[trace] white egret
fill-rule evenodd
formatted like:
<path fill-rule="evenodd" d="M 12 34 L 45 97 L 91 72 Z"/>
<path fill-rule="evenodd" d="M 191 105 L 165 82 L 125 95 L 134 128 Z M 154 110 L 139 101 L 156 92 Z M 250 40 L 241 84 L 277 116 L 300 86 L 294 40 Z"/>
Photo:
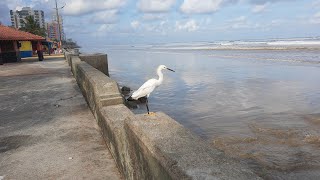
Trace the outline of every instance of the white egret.
<path fill-rule="evenodd" d="M 132 99 L 137 100 L 142 97 L 146 97 L 146 105 L 148 113 L 149 115 L 148 98 L 149 97 L 151 92 L 163 82 L 163 75 L 162 70 L 166 69 L 171 71 L 175 72 L 175 71 L 169 68 L 168 68 L 164 65 L 160 65 L 157 69 L 157 74 L 159 78 L 157 79 L 150 79 L 143 84 L 138 90 L 132 93 L 131 97 L 128 98 L 128 100 Z"/>

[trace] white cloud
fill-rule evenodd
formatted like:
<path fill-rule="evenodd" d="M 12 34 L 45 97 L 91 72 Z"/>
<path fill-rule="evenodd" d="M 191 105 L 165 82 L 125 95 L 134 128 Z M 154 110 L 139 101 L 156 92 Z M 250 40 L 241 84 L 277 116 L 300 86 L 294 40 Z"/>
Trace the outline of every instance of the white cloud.
<path fill-rule="evenodd" d="M 91 16 L 90 21 L 91 23 L 104 24 L 109 24 L 114 23 L 117 19 L 117 15 L 118 11 L 116 10 L 105 10 L 107 11 L 103 11 L 95 13 Z"/>
<path fill-rule="evenodd" d="M 157 33 L 159 35 L 166 35 L 168 31 L 172 31 L 172 30 L 168 24 L 168 20 L 163 20 L 163 21 L 152 23 L 140 24 L 140 25 L 145 31 L 153 33 Z"/>
<path fill-rule="evenodd" d="M 3 0 L 1 0 L 3 4 L 6 4 L 9 9 L 14 10 L 15 10 L 17 6 L 23 7 L 27 6 L 31 7 L 31 3 L 28 4 L 23 2 L 22 0 L 4 0 L 4 3 Z"/>
<path fill-rule="evenodd" d="M 165 14 L 161 13 L 155 13 L 157 14 L 151 13 L 145 13 L 142 18 L 143 20 L 147 21 L 151 21 L 163 19 L 165 16 Z"/>
<path fill-rule="evenodd" d="M 132 28 L 135 29 L 137 29 L 139 27 L 140 23 L 139 21 L 133 21 L 130 23 Z"/>
<path fill-rule="evenodd" d="M 23 7 L 22 6 L 18 6 L 14 9 L 17 11 L 21 11 Z"/>
<path fill-rule="evenodd" d="M 205 18 L 204 23 L 207 25 L 209 25 L 212 21 L 210 17 L 206 17 L 208 18 Z"/>
<path fill-rule="evenodd" d="M 257 13 L 259 13 L 265 11 L 265 10 L 268 5 L 267 3 L 265 4 L 260 5 L 258 4 L 259 5 L 254 5 L 252 9 L 252 12 Z"/>
<path fill-rule="evenodd" d="M 177 21 L 175 27 L 176 31 L 186 30 L 186 31 L 190 32 L 195 31 L 199 29 L 199 27 L 196 22 L 196 21 L 192 19 L 184 23 L 182 23 Z"/>
<path fill-rule="evenodd" d="M 246 21 L 247 19 L 247 17 L 245 16 L 240 16 L 233 19 L 227 21 L 229 22 L 234 23 L 241 23 Z"/>
<path fill-rule="evenodd" d="M 125 4 L 125 0 L 66 0 L 66 5 L 63 10 L 65 15 L 69 15 L 73 16 L 82 15 L 94 12 L 105 10 L 117 9 L 124 5 Z"/>
<path fill-rule="evenodd" d="M 97 36 L 104 37 L 108 35 L 108 32 L 111 32 L 114 26 L 115 25 L 109 24 L 103 24 L 99 26 L 96 31 L 92 31 L 90 34 L 92 35 L 90 36 Z"/>
<path fill-rule="evenodd" d="M 258 4 L 262 5 L 268 3 L 272 3 L 283 2 L 287 1 L 288 2 L 292 2 L 297 0 L 250 0 L 250 3 L 254 4 Z"/>
<path fill-rule="evenodd" d="M 176 0 L 140 0 L 137 4 L 138 9 L 143 12 L 151 13 L 164 12 L 169 11 L 170 9 L 174 4 Z"/>
<path fill-rule="evenodd" d="M 105 32 L 111 29 L 112 26 L 108 24 L 102 24 L 97 30 L 97 32 Z"/>
<path fill-rule="evenodd" d="M 180 8 L 182 12 L 189 14 L 196 13 L 212 13 L 218 10 L 223 2 L 223 0 L 188 0 L 184 0 L 184 1 Z"/>
<path fill-rule="evenodd" d="M 311 5 L 312 5 L 312 7 L 316 8 L 320 8 L 320 0 L 318 0 L 314 1 Z"/>
<path fill-rule="evenodd" d="M 246 16 L 242 16 L 226 21 L 227 23 L 224 25 L 217 28 L 214 28 L 214 30 L 223 31 L 229 31 L 234 30 L 236 31 L 240 29 L 249 29 L 252 31 L 256 30 L 260 32 L 261 31 L 270 31 L 272 28 L 283 25 L 287 21 L 280 19 L 275 19 L 268 22 L 262 22 L 264 23 L 250 21 Z"/>
<path fill-rule="evenodd" d="M 315 14 L 311 17 L 310 22 L 312 24 L 320 24 L 320 12 L 319 12 Z"/>
<path fill-rule="evenodd" d="M 272 21 L 271 23 L 269 22 L 262 23 L 262 24 L 258 22 L 253 22 L 249 20 L 246 16 L 241 16 L 239 17 L 238 17 L 229 21 L 228 20 L 229 24 L 225 27 L 227 27 L 227 29 L 232 29 L 236 30 L 241 29 L 248 29 L 252 30 L 257 29 L 255 30 L 259 29 L 261 31 L 269 31 L 271 27 L 279 25 L 279 21 L 277 20 Z"/>
<path fill-rule="evenodd" d="M 278 26 L 284 23 L 285 23 L 285 21 L 281 19 L 275 19 L 271 21 L 270 25 L 274 26 Z"/>
<path fill-rule="evenodd" d="M 225 29 L 238 29 L 253 28 L 251 29 L 258 28 L 260 25 L 257 23 L 253 23 L 249 22 L 247 17 L 245 16 L 240 16 L 238 17 L 227 21 L 228 23 L 225 27 Z"/>

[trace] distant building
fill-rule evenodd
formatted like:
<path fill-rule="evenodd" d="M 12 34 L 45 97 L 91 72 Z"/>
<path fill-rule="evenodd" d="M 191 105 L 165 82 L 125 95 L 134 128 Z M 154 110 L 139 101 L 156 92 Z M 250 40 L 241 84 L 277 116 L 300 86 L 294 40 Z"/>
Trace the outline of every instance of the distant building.
<path fill-rule="evenodd" d="M 60 32 L 59 33 L 59 29 L 57 17 L 58 16 L 54 15 L 52 17 L 52 22 L 50 22 L 46 24 L 47 34 L 50 39 L 55 39 L 59 41 L 60 39 L 60 33 L 61 31 L 61 39 L 64 40 L 65 40 L 65 36 L 63 26 L 63 20 L 61 16 L 59 18 L 60 28 Z"/>
<path fill-rule="evenodd" d="M 10 10 L 10 14 L 12 27 L 19 28 L 21 28 L 22 27 L 26 17 L 31 15 L 32 17 L 33 15 L 34 20 L 38 22 L 41 28 L 45 28 L 45 24 L 44 13 L 42 10 L 32 10 L 32 8 L 28 7 L 23 7 L 21 11 L 16 11 Z"/>
<path fill-rule="evenodd" d="M 51 23 L 47 23 L 46 30 L 47 28 L 47 34 L 48 38 L 58 40 L 58 41 L 60 40 L 60 36 L 58 27 L 58 23 L 56 22 L 49 22 Z"/>

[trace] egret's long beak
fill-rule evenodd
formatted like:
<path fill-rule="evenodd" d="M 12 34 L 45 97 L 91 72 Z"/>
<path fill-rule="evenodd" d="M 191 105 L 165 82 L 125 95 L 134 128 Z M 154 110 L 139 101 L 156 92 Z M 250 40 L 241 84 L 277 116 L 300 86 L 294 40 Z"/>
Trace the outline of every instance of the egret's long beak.
<path fill-rule="evenodd" d="M 175 71 L 169 68 L 166 68 L 166 69 L 171 71 L 174 72 L 175 72 Z"/>

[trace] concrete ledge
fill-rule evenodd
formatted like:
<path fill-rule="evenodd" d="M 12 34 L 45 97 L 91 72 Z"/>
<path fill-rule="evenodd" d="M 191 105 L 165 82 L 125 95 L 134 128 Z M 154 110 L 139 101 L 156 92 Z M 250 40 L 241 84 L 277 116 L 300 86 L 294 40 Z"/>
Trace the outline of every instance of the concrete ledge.
<path fill-rule="evenodd" d="M 134 169 L 137 169 L 136 179 L 229 179 L 239 180 L 260 179 L 249 168 L 239 162 L 225 156 L 223 152 L 215 149 L 207 144 L 201 139 L 186 129 L 181 125 L 163 113 L 159 112 L 154 116 L 137 115 L 135 119 L 127 118 L 125 122 L 125 129 L 128 136 L 129 148 L 132 152 L 131 155 L 135 165 Z"/>
<path fill-rule="evenodd" d="M 129 144 L 126 132 L 124 128 L 124 123 L 127 118 L 131 120 L 135 118 L 133 113 L 125 106 L 122 104 L 117 105 L 104 107 L 99 111 L 98 118 L 98 123 L 101 129 L 103 137 L 105 140 L 112 154 L 116 161 L 120 171 L 124 175 L 125 179 L 137 179 L 133 167 L 133 163 L 130 155 Z"/>
<path fill-rule="evenodd" d="M 78 56 L 69 52 L 66 52 L 64 53 L 66 61 L 68 62 L 69 66 L 71 66 L 71 59 L 74 57 L 78 57 Z"/>
<path fill-rule="evenodd" d="M 72 74 L 73 72 L 74 77 L 77 77 L 77 65 L 81 63 L 85 63 L 83 61 L 82 62 L 78 56 L 74 56 L 70 59 L 70 63 Z"/>
<path fill-rule="evenodd" d="M 107 54 L 104 54 L 98 53 L 96 54 L 82 54 L 79 56 L 81 60 L 86 62 L 106 75 L 109 76 L 108 67 L 108 63 Z"/>
<path fill-rule="evenodd" d="M 120 93 L 119 88 L 116 82 L 105 75 L 88 64 L 86 63 L 78 63 L 74 66 L 76 66 L 76 79 L 91 109 L 96 117 L 97 113 L 97 107 L 120 104 L 124 103 L 123 102 L 123 98 Z"/>

